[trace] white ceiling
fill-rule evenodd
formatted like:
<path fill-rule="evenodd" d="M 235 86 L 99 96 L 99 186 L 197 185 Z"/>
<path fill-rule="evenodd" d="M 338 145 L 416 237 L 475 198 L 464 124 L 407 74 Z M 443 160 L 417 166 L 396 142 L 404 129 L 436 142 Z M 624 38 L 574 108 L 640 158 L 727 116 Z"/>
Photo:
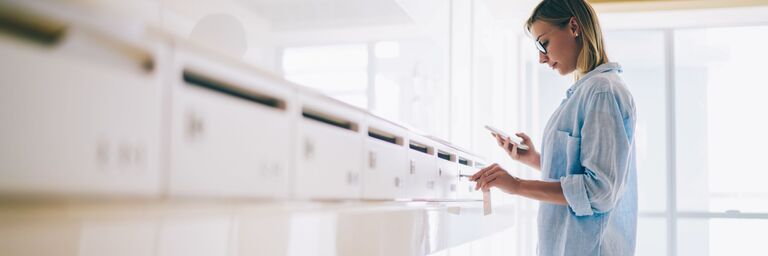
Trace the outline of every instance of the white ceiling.
<path fill-rule="evenodd" d="M 319 30 L 330 28 L 358 28 L 410 24 L 414 22 L 408 11 L 402 7 L 420 1 L 426 1 L 428 6 L 438 3 L 430 0 L 235 0 L 240 2 L 243 7 L 270 21 L 273 31 L 286 31 Z M 663 10 L 672 10 L 731 7 L 761 5 L 768 5 L 768 0 L 590 0 L 599 13 Z M 504 27 L 518 28 L 540 0 L 473 0 L 486 8 L 496 23 Z M 435 12 L 446 11 L 435 6 Z"/>
<path fill-rule="evenodd" d="M 360 27 L 411 23 L 411 19 L 394 0 L 241 0 L 245 6 L 257 14 L 269 20 L 272 24 L 274 30 L 307 30 L 327 28 L 352 27 Z"/>

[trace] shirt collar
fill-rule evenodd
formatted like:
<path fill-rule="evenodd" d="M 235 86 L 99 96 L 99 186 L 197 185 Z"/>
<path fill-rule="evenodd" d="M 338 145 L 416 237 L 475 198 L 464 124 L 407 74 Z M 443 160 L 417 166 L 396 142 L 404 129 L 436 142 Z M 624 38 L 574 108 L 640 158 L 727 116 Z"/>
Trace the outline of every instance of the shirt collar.
<path fill-rule="evenodd" d="M 622 67 L 618 63 L 614 62 L 609 62 L 600 65 L 594 69 L 583 76 L 572 85 L 567 91 L 567 97 L 570 97 L 575 91 L 579 85 L 583 83 L 588 78 L 597 74 L 615 71 L 618 73 L 622 73 L 623 71 Z"/>

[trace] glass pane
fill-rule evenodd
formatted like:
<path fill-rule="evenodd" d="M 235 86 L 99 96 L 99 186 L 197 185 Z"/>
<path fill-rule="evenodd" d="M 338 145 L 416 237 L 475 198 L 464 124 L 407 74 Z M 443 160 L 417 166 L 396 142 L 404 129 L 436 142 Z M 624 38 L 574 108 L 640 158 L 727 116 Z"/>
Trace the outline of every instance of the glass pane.
<path fill-rule="evenodd" d="M 637 234 L 636 255 L 639 256 L 659 256 L 666 255 L 667 245 L 667 234 L 666 219 L 662 218 L 646 218 L 642 217 L 638 219 L 638 229 Z"/>
<path fill-rule="evenodd" d="M 348 45 L 317 46 L 305 47 L 294 47 L 283 49 L 283 69 L 285 78 L 290 81 L 315 88 L 331 96 L 363 108 L 367 108 L 368 62 L 368 49 L 366 44 L 352 44 Z"/>
<path fill-rule="evenodd" d="M 768 220 L 738 219 L 680 219 L 678 223 L 678 232 L 677 236 L 678 244 L 678 255 L 720 256 L 741 255 L 765 255 L 765 230 L 768 230 Z"/>
<path fill-rule="evenodd" d="M 682 30 L 675 32 L 676 93 L 676 124 L 678 208 L 682 211 L 713 211 L 720 212 L 729 210 L 748 211 L 768 211 L 768 188 L 765 184 L 768 174 L 764 165 L 765 146 L 768 142 L 768 136 L 762 136 L 768 128 L 768 116 L 758 112 L 768 109 L 768 103 L 765 99 L 765 79 L 764 60 L 768 58 L 768 26 L 753 26 Z"/>
<path fill-rule="evenodd" d="M 665 99 L 665 70 L 664 35 L 662 31 L 654 30 L 643 31 L 634 30 L 630 31 L 607 31 L 605 37 L 609 59 L 620 64 L 624 71 L 621 75 L 633 94 L 637 109 L 638 116 L 635 139 L 636 139 L 638 176 L 638 207 L 641 212 L 663 212 L 666 208 L 667 178 L 666 121 L 667 105 Z"/>
<path fill-rule="evenodd" d="M 298 5 L 277 0 L 266 0 L 256 4 L 268 19 L 280 26 L 275 27 L 272 34 L 276 40 L 275 46 L 283 48 L 280 64 L 285 78 L 296 83 L 312 87 L 333 97 L 365 109 L 388 119 L 405 123 L 425 133 L 448 139 L 450 124 L 450 98 L 449 55 L 450 3 L 438 0 L 427 0 L 345 1 L 331 0 L 327 4 L 335 8 L 318 8 L 314 5 Z"/>
<path fill-rule="evenodd" d="M 440 107 L 445 105 L 441 99 L 447 99 L 447 67 L 444 67 L 446 60 L 443 53 L 444 49 L 439 49 L 432 40 L 408 39 L 402 39 L 393 41 L 384 41 L 375 43 L 374 68 L 375 72 L 374 83 L 374 98 L 370 108 L 376 114 L 392 120 L 398 120 L 433 134 L 447 135 L 440 132 L 446 119 L 442 117 L 448 115 L 447 109 Z"/>

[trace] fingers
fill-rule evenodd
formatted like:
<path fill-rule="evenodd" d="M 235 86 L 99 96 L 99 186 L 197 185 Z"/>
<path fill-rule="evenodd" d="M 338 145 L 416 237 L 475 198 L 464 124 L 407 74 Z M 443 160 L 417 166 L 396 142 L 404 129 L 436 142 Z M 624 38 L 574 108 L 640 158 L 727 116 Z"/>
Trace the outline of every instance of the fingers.
<path fill-rule="evenodd" d="M 503 169 L 499 166 L 497 165 L 483 173 L 477 180 L 476 187 L 475 185 L 475 190 L 479 189 L 483 184 L 487 182 L 488 178 L 488 177 L 492 176 L 496 173 L 503 172 Z"/>
<path fill-rule="evenodd" d="M 519 159 L 518 152 L 518 145 L 514 143 L 511 143 L 512 147 L 510 151 L 509 152 L 510 157 L 515 160 Z"/>
<path fill-rule="evenodd" d="M 511 142 L 510 138 L 506 138 L 505 141 L 505 149 L 512 159 L 516 160 L 518 159 L 518 155 L 517 151 L 518 145 L 514 143 Z"/>
<path fill-rule="evenodd" d="M 532 142 L 530 138 L 527 134 L 520 132 L 521 133 L 516 133 L 517 136 L 523 139 L 523 144 L 530 146 L 532 145 Z"/>
<path fill-rule="evenodd" d="M 470 178 L 471 181 L 477 181 L 490 174 L 496 169 L 498 168 L 500 169 L 501 167 L 497 164 L 495 163 L 492 165 L 482 169 L 475 174 L 471 177 Z"/>
<path fill-rule="evenodd" d="M 505 172 L 501 171 L 497 171 L 493 173 L 488 175 L 478 182 L 478 187 L 484 191 L 488 190 L 497 179 L 498 178 L 505 174 Z"/>
<path fill-rule="evenodd" d="M 503 141 L 499 135 L 494 133 L 492 133 L 495 138 L 496 139 L 499 146 L 503 146 Z"/>
<path fill-rule="evenodd" d="M 476 173 L 470 177 L 470 181 L 474 181 L 483 176 L 485 173 L 486 172 L 499 165 L 496 163 L 493 164 L 484 168 L 480 170 Z"/>
<path fill-rule="evenodd" d="M 520 155 L 517 152 L 517 144 L 512 144 L 512 151 L 509 152 L 509 156 L 513 159 L 515 160 L 520 159 Z"/>

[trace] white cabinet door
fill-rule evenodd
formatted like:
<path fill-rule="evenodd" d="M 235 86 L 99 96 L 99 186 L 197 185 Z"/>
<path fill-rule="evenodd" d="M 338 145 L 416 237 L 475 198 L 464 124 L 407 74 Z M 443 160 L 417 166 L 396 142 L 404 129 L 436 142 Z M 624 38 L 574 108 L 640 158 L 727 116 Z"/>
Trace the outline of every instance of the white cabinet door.
<path fill-rule="evenodd" d="M 478 191 L 474 189 L 476 183 L 469 180 L 468 176 L 474 175 L 479 169 L 475 167 L 476 161 L 469 157 L 464 156 L 464 157 L 460 155 L 458 167 L 460 176 L 457 185 L 457 199 L 464 200 L 473 200 L 482 199 L 482 192 Z"/>
<path fill-rule="evenodd" d="M 364 116 L 363 112 L 345 104 L 317 94 L 300 92 L 300 99 L 302 106 L 301 112 L 302 117 L 298 121 L 298 138 L 296 162 L 298 166 L 296 170 L 294 187 L 295 195 L 299 198 L 330 199 L 359 199 L 361 195 L 361 179 L 360 175 L 363 168 L 363 138 L 359 128 Z"/>
<path fill-rule="evenodd" d="M 296 94 L 294 88 L 270 79 L 239 69 L 200 54 L 187 53 L 180 51 L 176 60 L 176 73 L 172 96 L 171 152 L 170 191 L 172 195 L 192 196 L 282 198 L 289 197 L 290 172 L 293 167 L 295 117 L 292 110 Z"/>
<path fill-rule="evenodd" d="M 14 194 L 56 196 L 85 195 L 131 195 L 156 195 L 159 191 L 159 171 L 162 89 L 159 77 L 163 72 L 163 59 L 159 57 L 160 46 L 138 46 L 69 24 L 61 23 L 63 32 L 50 34 L 31 28 L 21 29 L 14 32 L 0 31 L 0 121 L 2 125 L 0 139 L 0 194 Z M 36 33 L 46 34 L 41 37 L 24 37 Z"/>
<path fill-rule="evenodd" d="M 440 200 L 447 200 L 456 199 L 458 187 L 458 168 L 456 160 L 456 153 L 452 151 L 438 149 L 438 156 L 436 165 L 438 170 L 437 175 L 439 189 L 438 190 Z"/>
<path fill-rule="evenodd" d="M 370 117 L 367 123 L 368 127 L 367 131 L 368 135 L 365 141 L 365 166 L 363 176 L 363 199 L 391 199 L 404 198 L 409 171 L 408 150 L 404 145 L 404 139 L 405 129 L 399 128 L 380 119 L 376 118 Z"/>
<path fill-rule="evenodd" d="M 410 149 L 408 153 L 409 161 L 409 174 L 408 197 L 418 200 L 434 200 L 438 199 L 438 186 L 436 161 L 435 157 L 434 146 L 422 142 L 427 141 L 422 138 L 420 141 L 412 139 L 409 142 L 409 147 Z"/>

